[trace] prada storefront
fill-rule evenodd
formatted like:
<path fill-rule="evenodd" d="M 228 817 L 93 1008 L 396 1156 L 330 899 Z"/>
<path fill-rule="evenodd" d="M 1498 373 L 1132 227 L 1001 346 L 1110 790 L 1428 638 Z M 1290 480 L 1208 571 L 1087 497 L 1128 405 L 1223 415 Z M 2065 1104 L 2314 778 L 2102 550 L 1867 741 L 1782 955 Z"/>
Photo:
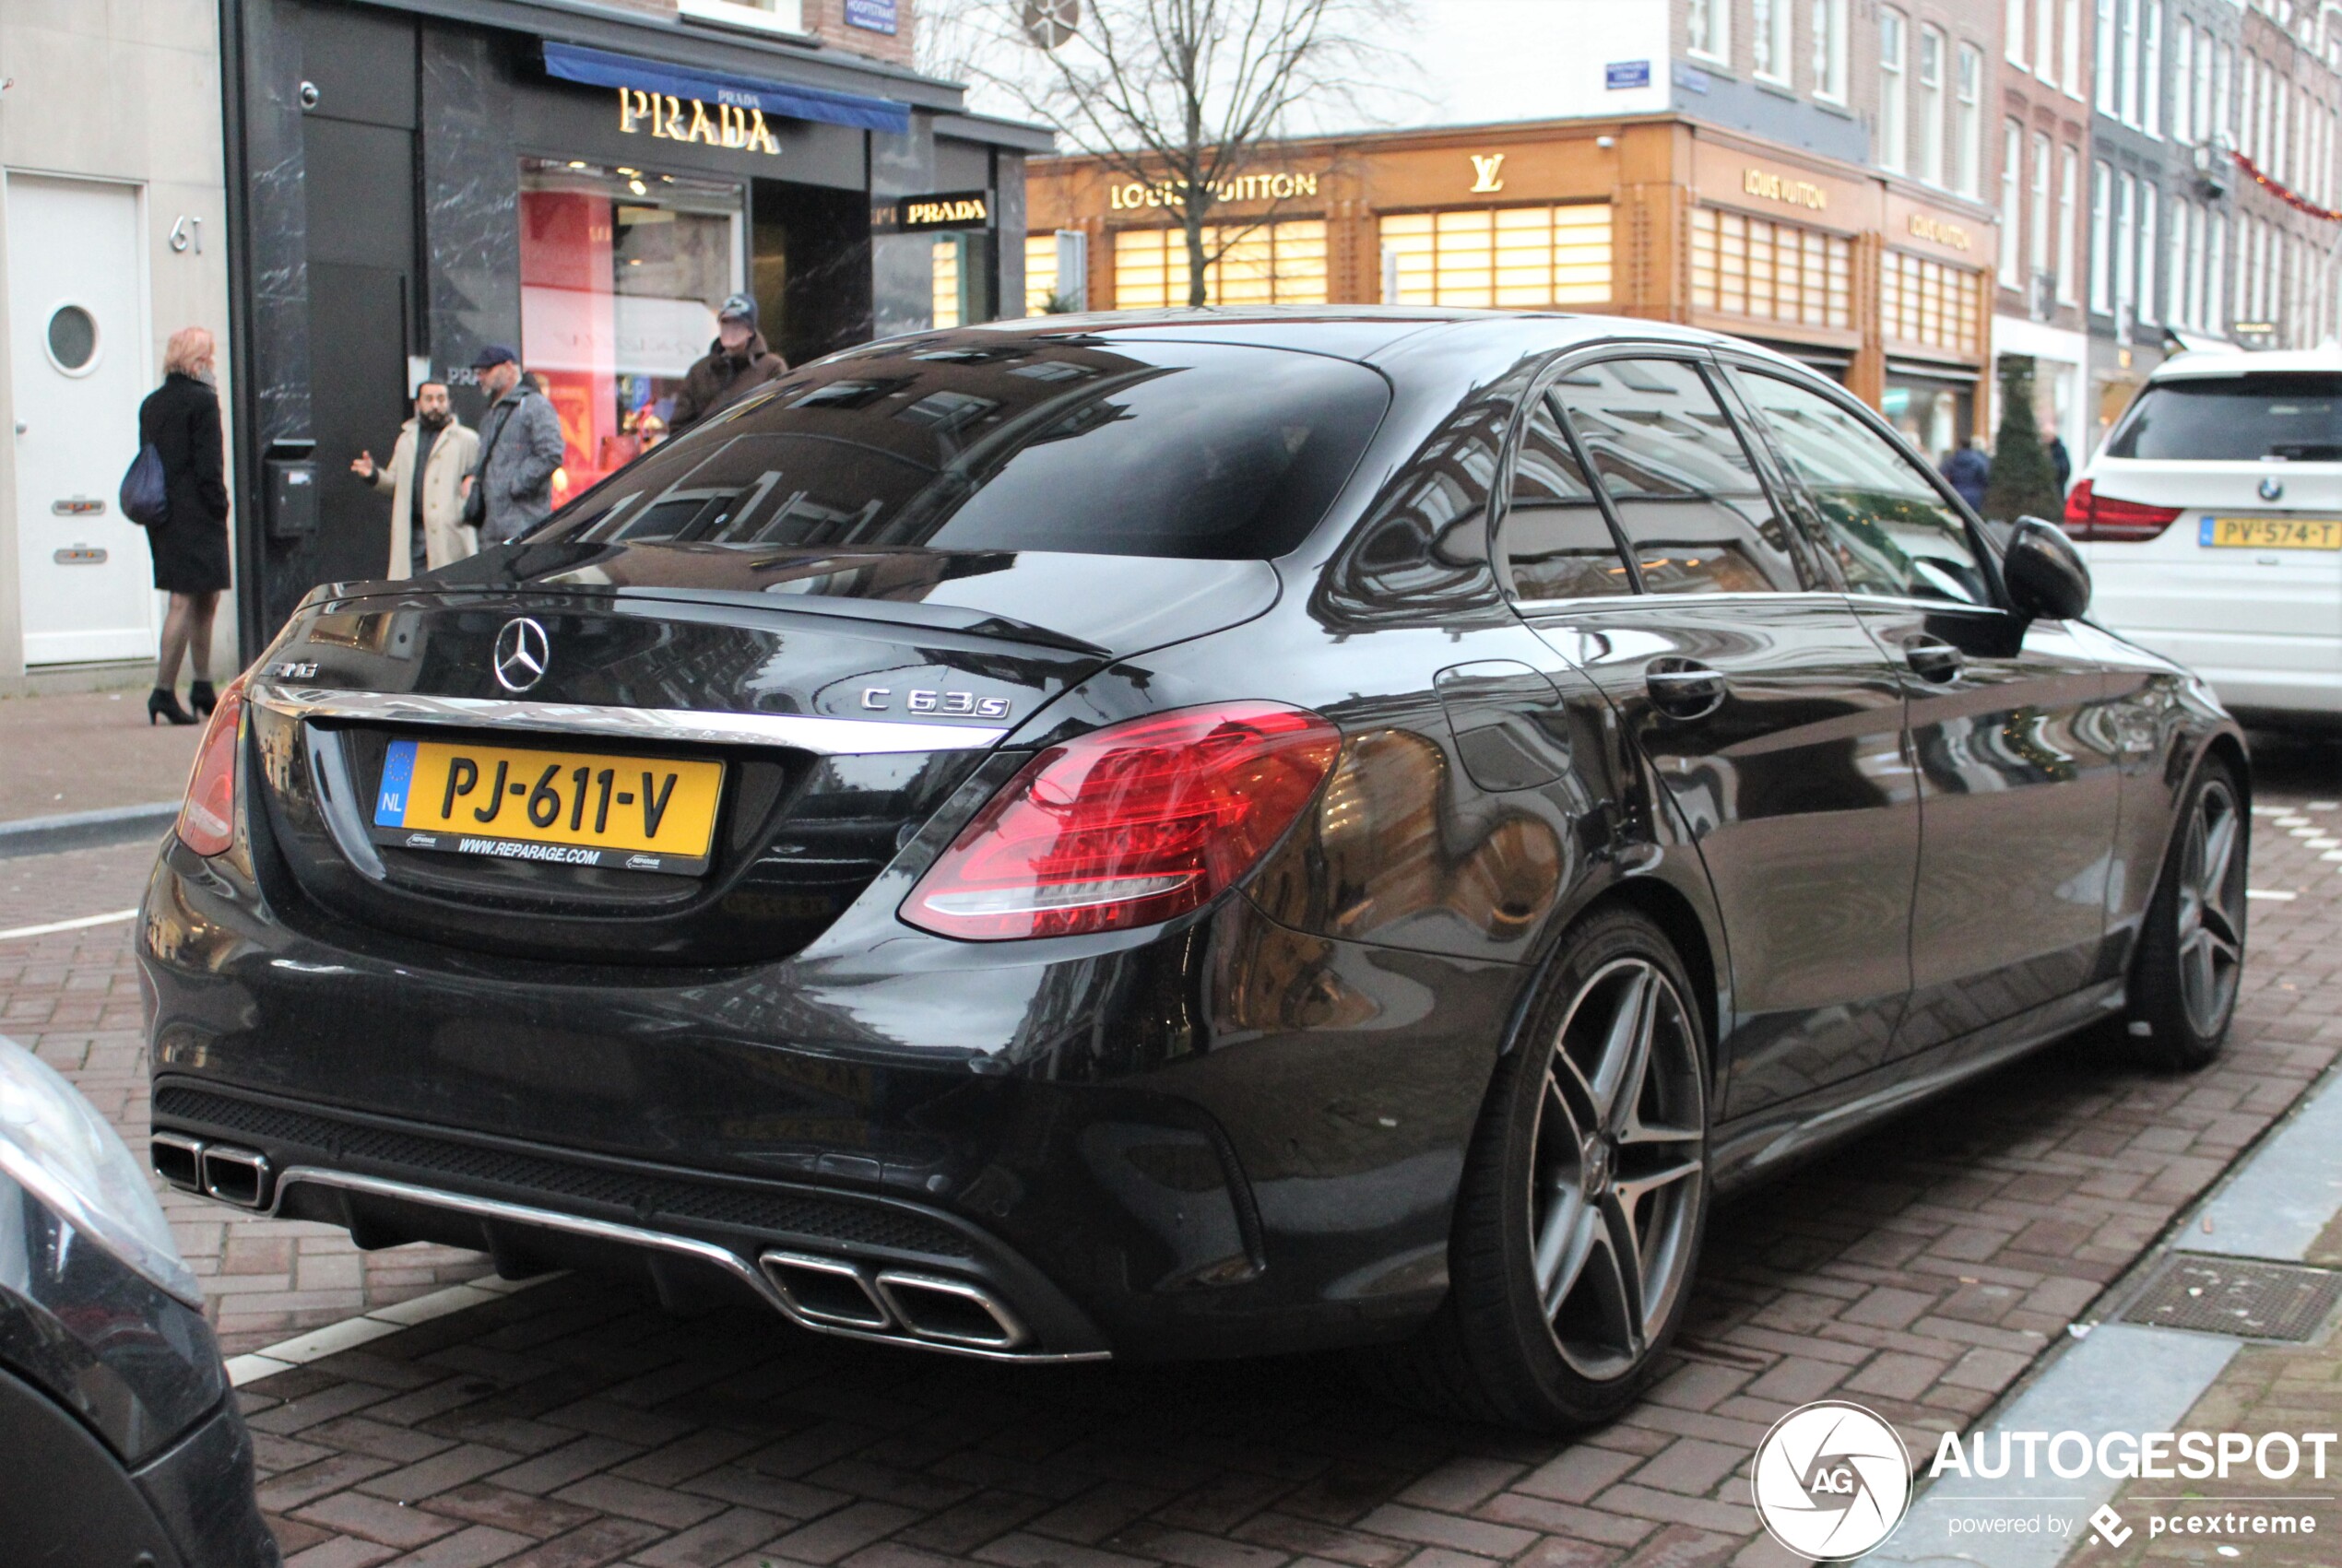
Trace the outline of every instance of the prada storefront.
<path fill-rule="evenodd" d="M 1046 131 L 962 113 L 961 89 L 885 62 L 882 33 L 864 53 L 819 39 L 700 27 L 679 16 L 504 0 L 228 0 L 231 238 L 241 249 L 232 350 L 240 429 L 239 515 L 239 601 L 244 646 L 261 645 L 314 583 L 383 575 L 388 557 L 389 501 L 349 471 L 360 452 L 387 456 L 420 380 L 451 382 L 458 417 L 476 427 L 482 407 L 468 367 L 483 344 L 510 343 L 556 407 L 566 442 L 555 498 L 579 491 L 662 437 L 681 379 L 715 341 L 717 306 L 735 292 L 752 297 L 767 343 L 793 364 L 890 333 L 1019 312 L 1023 291 L 1021 243 L 1000 254 L 999 234 L 1021 234 L 1024 156 L 1050 145 Z M 893 26 L 893 6 L 858 13 Z"/>
<path fill-rule="evenodd" d="M 1833 375 L 1904 426 L 1929 454 L 1940 455 L 1974 429 L 1989 343 L 1993 215 L 1982 206 L 1671 115 L 1387 134 L 1281 145 L 1224 187 L 1207 245 L 1231 241 L 1207 277 L 1212 303 L 1388 302 L 1520 308 L 1566 307 L 1688 323 L 1761 341 Z M 1116 310 L 1187 304 L 1189 277 L 1175 186 L 1128 181 L 1084 159 L 1050 159 L 1028 165 L 1027 312 L 1078 302 Z M 1079 289 L 1062 270 L 1078 257 Z"/>

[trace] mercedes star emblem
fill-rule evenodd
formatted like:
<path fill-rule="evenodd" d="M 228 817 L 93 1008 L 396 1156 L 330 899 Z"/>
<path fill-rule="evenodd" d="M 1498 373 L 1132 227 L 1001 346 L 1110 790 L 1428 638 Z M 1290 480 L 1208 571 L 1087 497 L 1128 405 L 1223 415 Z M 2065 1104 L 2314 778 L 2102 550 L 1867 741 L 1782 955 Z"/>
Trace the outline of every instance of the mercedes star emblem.
<path fill-rule="evenodd" d="M 2285 491 L 2282 481 L 2273 477 L 2267 477 L 2261 480 L 2258 487 L 2259 497 L 2266 501 L 2275 502 L 2280 499 Z"/>
<path fill-rule="evenodd" d="M 530 690 L 544 675 L 550 661 L 550 637 L 540 623 L 530 618 L 517 618 L 507 622 L 499 632 L 493 650 L 493 672 L 498 682 L 507 690 L 516 693 Z"/>

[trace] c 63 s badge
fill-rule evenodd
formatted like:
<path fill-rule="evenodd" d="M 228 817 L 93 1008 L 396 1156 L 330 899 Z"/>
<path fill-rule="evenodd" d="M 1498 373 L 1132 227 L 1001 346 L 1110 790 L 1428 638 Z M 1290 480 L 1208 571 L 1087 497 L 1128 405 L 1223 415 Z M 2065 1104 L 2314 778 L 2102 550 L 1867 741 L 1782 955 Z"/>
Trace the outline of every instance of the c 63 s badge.
<path fill-rule="evenodd" d="M 862 690 L 859 705 L 863 710 L 888 711 L 896 707 L 895 698 L 900 695 L 902 710 L 913 713 L 994 719 L 1005 719 L 1010 715 L 1011 701 L 1000 697 L 978 697 L 974 693 L 913 688 L 899 693 L 888 687 L 872 687 Z"/>

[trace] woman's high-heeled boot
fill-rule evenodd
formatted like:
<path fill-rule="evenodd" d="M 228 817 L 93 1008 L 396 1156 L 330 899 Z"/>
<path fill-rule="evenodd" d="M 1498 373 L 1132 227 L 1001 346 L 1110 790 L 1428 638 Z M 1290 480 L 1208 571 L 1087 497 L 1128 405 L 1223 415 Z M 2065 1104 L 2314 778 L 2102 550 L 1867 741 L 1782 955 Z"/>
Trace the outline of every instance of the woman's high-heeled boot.
<path fill-rule="evenodd" d="M 181 707 L 174 693 L 169 689 L 158 687 L 152 690 L 147 707 L 150 727 L 159 717 L 175 725 L 189 725 L 198 722 L 195 716 Z"/>
<path fill-rule="evenodd" d="M 207 718 L 217 706 L 217 697 L 212 684 L 206 680 L 192 680 L 188 694 L 188 706 L 196 719 Z"/>

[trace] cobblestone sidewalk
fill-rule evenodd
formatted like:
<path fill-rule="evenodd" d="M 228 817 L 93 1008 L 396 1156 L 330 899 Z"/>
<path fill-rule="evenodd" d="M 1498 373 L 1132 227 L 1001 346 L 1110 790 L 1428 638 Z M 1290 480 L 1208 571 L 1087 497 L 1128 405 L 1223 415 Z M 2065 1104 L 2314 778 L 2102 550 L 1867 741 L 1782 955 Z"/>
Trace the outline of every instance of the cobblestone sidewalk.
<path fill-rule="evenodd" d="M 2253 887 L 2295 897 L 2253 902 L 2253 956 L 2233 1044 L 2219 1065 L 2191 1079 L 2146 1074 L 2072 1043 L 2008 1068 L 1719 1215 L 1677 1364 L 1637 1410 L 1609 1429 L 1567 1444 L 1428 1421 L 1360 1397 L 1342 1369 L 1319 1361 L 1169 1367 L 996 1368 L 806 1338 L 759 1314 L 677 1321 L 594 1280 L 559 1279 L 261 1381 L 245 1390 L 266 1470 L 263 1496 L 298 1567 L 782 1563 L 907 1568 L 969 1561 L 1006 1568 L 1426 1568 L 1750 1565 L 1785 1561 L 1756 1530 L 1744 1480 L 1754 1443 L 1791 1405 L 1838 1393 L 1897 1420 L 1918 1453 L 1988 1409 L 2342 1049 L 2342 810 L 2273 795 L 2253 851 Z M 0 946 L 0 1026 L 77 1074 L 132 1136 L 144 1131 L 135 986 L 119 927 Z M 222 1326 L 303 1310 L 306 1258 L 359 1260 L 329 1234 L 290 1225 L 290 1252 L 246 1253 L 246 1238 L 277 1229 L 206 1208 L 216 1282 L 231 1258 L 289 1263 L 292 1290 L 254 1290 Z M 386 1299 L 477 1267 L 462 1255 L 401 1248 L 366 1260 L 325 1290 Z M 120 908 L 143 856 L 93 850 L 63 884 Z"/>

